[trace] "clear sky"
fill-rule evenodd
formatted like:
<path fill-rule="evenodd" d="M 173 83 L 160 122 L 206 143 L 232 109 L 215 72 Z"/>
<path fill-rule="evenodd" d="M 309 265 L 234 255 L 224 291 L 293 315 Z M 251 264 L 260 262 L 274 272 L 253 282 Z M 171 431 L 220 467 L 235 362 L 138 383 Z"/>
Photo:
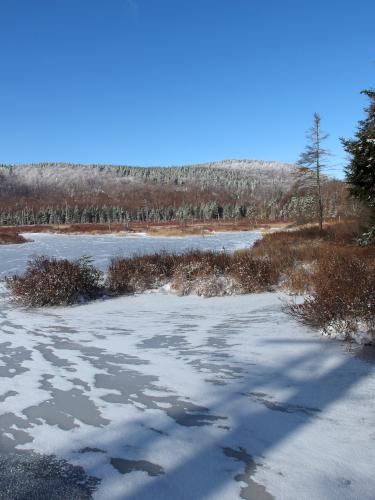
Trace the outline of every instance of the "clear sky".
<path fill-rule="evenodd" d="M 335 162 L 341 164 L 345 161 L 338 137 L 352 135 L 366 101 L 358 92 L 375 84 L 375 0 L 4 0 L 0 0 L 0 163 L 55 161 L 149 165 L 185 164 L 229 158 L 249 158 L 294 162 L 305 145 L 305 131 L 311 124 L 314 111 L 321 113 L 323 128 L 332 135 L 327 144 L 336 155 Z"/>

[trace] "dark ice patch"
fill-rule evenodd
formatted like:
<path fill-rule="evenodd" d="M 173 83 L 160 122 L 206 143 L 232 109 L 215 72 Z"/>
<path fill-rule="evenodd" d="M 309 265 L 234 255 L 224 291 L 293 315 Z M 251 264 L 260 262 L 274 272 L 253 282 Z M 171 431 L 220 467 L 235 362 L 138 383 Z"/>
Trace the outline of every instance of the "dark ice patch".
<path fill-rule="evenodd" d="M 276 411 L 284 413 L 297 413 L 305 415 L 310 417 L 312 416 L 316 416 L 316 414 L 321 412 L 320 408 L 309 407 L 301 405 L 297 405 L 288 403 L 283 403 L 269 399 L 266 398 L 267 395 L 263 393 L 252 392 L 248 394 L 259 403 L 263 404 L 267 408 L 273 411 Z"/>
<path fill-rule="evenodd" d="M 257 466 L 251 455 L 247 453 L 245 449 L 241 447 L 237 449 L 227 447 L 223 448 L 224 454 L 228 457 L 244 463 L 245 467 L 244 473 L 236 475 L 234 479 L 240 482 L 244 482 L 248 485 L 241 489 L 240 497 L 246 500 L 272 500 L 275 498 L 266 491 L 265 487 L 255 482 L 251 477 L 256 471 Z"/>
<path fill-rule="evenodd" d="M 91 389 L 90 385 L 86 382 L 78 378 L 69 379 L 69 381 L 75 385 L 78 386 L 82 386 L 87 391 L 91 391 Z"/>
<path fill-rule="evenodd" d="M 131 460 L 119 458 L 111 458 L 110 463 L 116 470 L 122 474 L 128 474 L 135 471 L 139 471 L 146 472 L 150 476 L 158 476 L 165 473 L 162 467 L 156 464 L 149 462 L 145 460 Z"/>
<path fill-rule="evenodd" d="M 110 421 L 102 417 L 99 410 L 91 399 L 78 389 L 73 389 L 65 391 L 58 389 L 54 389 L 52 386 L 48 388 L 52 398 L 37 405 L 26 408 L 23 412 L 30 420 L 32 423 L 39 424 L 44 420 L 48 425 L 57 425 L 60 429 L 69 430 L 79 426 L 75 423 L 76 419 L 88 425 L 99 427 L 107 425 Z"/>
<path fill-rule="evenodd" d="M 9 412 L 0 415 L 0 449 L 2 453 L 14 452 L 17 446 L 32 442 L 34 440 L 26 431 L 30 426 L 26 419 L 23 419 L 13 413 Z"/>
<path fill-rule="evenodd" d="M 78 449 L 78 453 L 106 453 L 106 451 L 99 448 L 93 447 L 85 447 L 79 450 Z"/>
<path fill-rule="evenodd" d="M 55 366 L 62 367 L 70 367 L 75 364 L 66 359 L 58 357 L 53 351 L 50 347 L 43 344 L 40 344 L 34 347 L 42 354 L 42 355 L 45 359 L 47 361 L 51 363 Z"/>
<path fill-rule="evenodd" d="M 32 359 L 31 351 L 28 350 L 22 346 L 17 347 L 13 347 L 10 342 L 5 342 L 0 344 L 0 360 L 4 366 L 0 366 L 0 377 L 4 377 L 13 378 L 15 376 L 30 370 L 22 366 L 24 362 Z"/>
<path fill-rule="evenodd" d="M 95 379 L 95 386 L 102 389 L 105 388 L 109 390 L 116 391 L 116 393 L 110 393 L 101 397 L 105 401 L 112 403 L 134 404 L 138 407 L 141 405 L 148 409 L 157 409 L 163 411 L 179 425 L 188 426 L 198 426 L 209 425 L 216 421 L 225 418 L 209 414 L 209 409 L 184 400 L 175 395 L 165 396 L 158 396 L 145 394 L 144 391 L 149 390 L 156 392 L 166 392 L 166 388 L 161 388 L 153 384 L 158 380 L 155 376 L 144 375 L 132 370 L 123 369 L 118 366 L 112 366 L 110 374 L 96 374 Z"/>
<path fill-rule="evenodd" d="M 151 348 L 155 349 L 162 348 L 169 348 L 186 346 L 187 344 L 186 338 L 184 336 L 176 335 L 155 335 L 155 336 L 142 340 L 136 347 L 149 349 Z"/>
<path fill-rule="evenodd" d="M 10 397 L 14 396 L 18 394 L 18 392 L 10 390 L 0 396 L 0 402 L 4 402 L 8 397 Z"/>

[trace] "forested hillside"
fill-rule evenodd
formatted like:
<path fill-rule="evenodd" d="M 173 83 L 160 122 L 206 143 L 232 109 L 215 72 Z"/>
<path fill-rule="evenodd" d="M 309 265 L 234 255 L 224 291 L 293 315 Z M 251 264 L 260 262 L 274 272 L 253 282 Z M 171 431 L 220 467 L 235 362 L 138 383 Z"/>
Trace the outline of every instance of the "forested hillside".
<path fill-rule="evenodd" d="M 107 165 L 80 165 L 60 163 L 53 164 L 5 165 L 0 166 L 0 225 L 27 224 L 46 224 L 116 222 L 124 222 L 132 220 L 146 220 L 155 221 L 193 219 L 234 218 L 244 217 L 276 220 L 283 219 L 310 218 L 315 216 L 315 200 L 313 191 L 306 180 L 308 175 L 294 165 L 272 162 L 249 160 L 229 160 L 220 162 L 178 167 L 139 167 Z M 324 184 L 324 208 L 326 217 L 352 215 L 357 209 L 356 203 L 348 199 L 345 183 L 326 178 Z"/>

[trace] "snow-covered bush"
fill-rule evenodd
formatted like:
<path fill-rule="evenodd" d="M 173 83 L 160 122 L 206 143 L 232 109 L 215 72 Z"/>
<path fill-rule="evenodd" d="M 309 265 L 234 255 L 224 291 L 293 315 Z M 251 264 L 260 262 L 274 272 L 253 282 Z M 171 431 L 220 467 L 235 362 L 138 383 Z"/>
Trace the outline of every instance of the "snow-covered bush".
<path fill-rule="evenodd" d="M 192 293 L 204 296 L 217 296 L 226 294 L 226 287 L 225 272 L 229 265 L 232 257 L 226 253 L 222 253 L 193 251 L 182 255 L 178 259 L 177 264 L 174 270 L 171 284 L 171 288 L 179 295 L 187 295 Z"/>
<path fill-rule="evenodd" d="M 29 261 L 25 273 L 20 276 L 16 275 L 6 279 L 7 286 L 10 290 L 13 300 L 27 306 L 36 307 L 58 305 L 67 305 L 98 297 L 102 290 L 101 282 L 102 276 L 100 272 L 92 265 L 91 261 L 88 257 L 84 257 L 72 262 L 65 259 L 60 260 L 55 258 L 41 256 Z"/>
<path fill-rule="evenodd" d="M 129 293 L 138 293 L 164 285 L 171 277 L 175 264 L 176 256 L 172 254 L 160 253 L 156 253 L 151 255 L 137 256 L 126 258 L 116 258 L 111 261 L 107 274 L 106 286 L 111 294 L 118 295 Z"/>
<path fill-rule="evenodd" d="M 192 293 L 209 297 L 257 292 L 268 290 L 272 285 L 276 284 L 278 277 L 273 268 L 272 263 L 269 259 L 253 258 L 250 250 L 230 254 L 224 253 L 216 254 L 212 252 L 195 252 L 182 256 L 181 262 L 175 267 L 171 287 L 178 295 L 187 295 Z"/>

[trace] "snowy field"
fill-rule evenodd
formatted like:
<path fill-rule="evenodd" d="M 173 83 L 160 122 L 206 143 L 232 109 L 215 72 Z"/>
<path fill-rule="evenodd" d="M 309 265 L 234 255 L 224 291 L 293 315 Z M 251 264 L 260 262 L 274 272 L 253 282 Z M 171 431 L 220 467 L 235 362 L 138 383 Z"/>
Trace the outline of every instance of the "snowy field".
<path fill-rule="evenodd" d="M 269 293 L 219 298 L 177 297 L 163 291 L 99 301 L 80 306 L 27 310 L 11 305 L 3 287 L 0 308 L 0 499 L 89 499 L 91 490 L 95 499 L 193 499 L 316 500 L 373 499 L 375 488 L 375 374 L 373 361 L 360 358 L 366 351 L 351 352 L 341 343 L 324 338 L 297 323 L 282 311 L 283 295 Z M 235 249 L 252 244 L 258 233 L 225 233 L 207 237 L 172 238 L 89 236 L 33 235 L 34 243 L 0 247 L 1 275 L 22 270 L 28 257 L 34 253 L 73 257 L 84 254 L 93 255 L 98 266 L 104 269 L 111 256 L 167 249 L 181 251 L 187 248 Z"/>

